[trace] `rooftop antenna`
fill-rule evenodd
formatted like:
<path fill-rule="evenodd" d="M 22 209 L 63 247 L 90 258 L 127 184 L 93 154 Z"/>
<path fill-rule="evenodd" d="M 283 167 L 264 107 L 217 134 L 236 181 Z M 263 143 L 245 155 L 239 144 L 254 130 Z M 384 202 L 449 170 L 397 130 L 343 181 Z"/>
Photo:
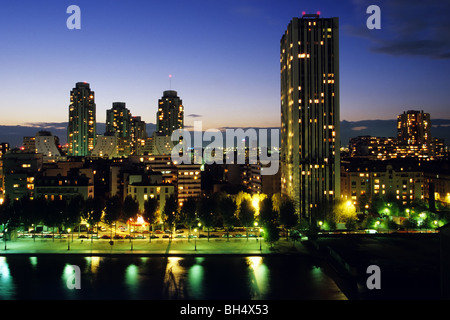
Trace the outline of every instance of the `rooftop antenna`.
<path fill-rule="evenodd" d="M 171 90 L 171 84 L 172 76 L 173 75 L 169 74 L 169 90 Z"/>

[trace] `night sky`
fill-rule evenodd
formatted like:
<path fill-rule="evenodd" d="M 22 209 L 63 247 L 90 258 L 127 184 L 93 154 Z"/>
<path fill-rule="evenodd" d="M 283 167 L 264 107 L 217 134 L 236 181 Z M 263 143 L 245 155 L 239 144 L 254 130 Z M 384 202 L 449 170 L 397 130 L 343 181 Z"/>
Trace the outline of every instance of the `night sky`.
<path fill-rule="evenodd" d="M 290 20 L 303 12 L 312 13 L 319 11 L 322 17 L 340 17 L 340 31 L 341 120 L 392 119 L 405 110 L 416 109 L 431 113 L 432 118 L 449 118 L 450 94 L 450 1 L 387 0 L 383 1 L 348 0 L 344 1 L 236 0 L 123 1 L 109 0 L 5 1 L 0 6 L 0 107 L 2 111 L 0 125 L 7 125 L 67 121 L 70 90 L 80 81 L 88 81 L 96 94 L 97 121 L 104 122 L 107 109 L 116 101 L 126 102 L 133 115 L 139 115 L 148 123 L 154 123 L 158 100 L 166 89 L 177 90 L 185 107 L 185 123 L 189 126 L 196 120 L 202 120 L 204 129 L 231 126 L 280 126 L 280 95 L 279 42 Z M 81 30 L 70 30 L 66 27 L 67 7 L 74 4 L 81 8 Z M 368 30 L 366 8 L 373 3 L 381 8 L 381 30 Z"/>

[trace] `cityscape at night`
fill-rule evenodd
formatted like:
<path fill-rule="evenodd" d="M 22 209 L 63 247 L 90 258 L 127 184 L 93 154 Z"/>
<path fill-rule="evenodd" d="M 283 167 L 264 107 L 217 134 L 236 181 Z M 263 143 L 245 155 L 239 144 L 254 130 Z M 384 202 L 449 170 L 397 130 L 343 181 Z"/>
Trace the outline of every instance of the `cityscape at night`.
<path fill-rule="evenodd" d="M 295 310 L 296 302 L 315 300 L 444 300 L 450 299 L 450 131 L 448 75 L 450 71 L 450 3 L 442 1 L 421 2 L 348 0 L 342 1 L 243 0 L 217 1 L 61 1 L 4 3 L 0 14 L 2 74 L 0 87 L 0 300 L 139 300 L 177 303 L 168 313 L 168 318 L 255 316 L 267 319 L 278 318 L 275 310 Z"/>

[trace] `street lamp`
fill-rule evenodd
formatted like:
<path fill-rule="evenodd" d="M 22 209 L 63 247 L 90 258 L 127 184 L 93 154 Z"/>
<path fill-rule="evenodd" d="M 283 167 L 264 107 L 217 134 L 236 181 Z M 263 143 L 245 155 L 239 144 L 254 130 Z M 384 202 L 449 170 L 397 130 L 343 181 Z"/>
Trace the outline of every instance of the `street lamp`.
<path fill-rule="evenodd" d="M 380 224 L 380 221 L 376 221 L 375 224 L 375 228 L 377 228 L 377 231 Z"/>
<path fill-rule="evenodd" d="M 196 238 L 195 234 L 197 233 L 197 228 L 195 228 L 194 231 L 194 238 L 195 250 L 196 252 Z"/>
<path fill-rule="evenodd" d="M 255 229 L 256 229 L 257 225 L 258 227 L 258 222 L 255 221 L 254 223 Z M 256 232 L 257 230 L 255 230 L 255 236 L 256 236 Z M 258 241 L 258 238 L 256 238 L 256 241 Z"/>
<path fill-rule="evenodd" d="M 262 252 L 262 241 L 261 234 L 263 229 L 261 228 L 259 228 L 259 231 L 260 235 L 259 233 L 260 242 L 259 240 L 260 244 L 260 252 Z"/>
<path fill-rule="evenodd" d="M 70 235 L 71 229 L 69 228 L 67 229 L 68 235 L 68 242 L 67 240 L 68 244 L 68 250 L 70 250 Z"/>

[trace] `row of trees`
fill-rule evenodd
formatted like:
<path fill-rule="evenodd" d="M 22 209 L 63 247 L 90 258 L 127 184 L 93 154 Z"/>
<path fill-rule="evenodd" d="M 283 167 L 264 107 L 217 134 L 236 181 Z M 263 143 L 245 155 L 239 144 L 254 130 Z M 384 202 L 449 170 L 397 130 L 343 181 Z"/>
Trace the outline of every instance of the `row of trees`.
<path fill-rule="evenodd" d="M 125 222 L 129 219 L 135 218 L 139 209 L 137 201 L 127 196 L 123 202 L 117 195 L 106 199 L 99 197 L 85 199 L 81 196 L 77 196 L 68 201 L 57 198 L 53 200 L 48 200 L 42 197 L 32 199 L 28 195 L 16 200 L 11 201 L 9 197 L 4 198 L 2 205 L 0 205 L 0 223 L 6 231 L 12 231 L 21 226 L 26 229 L 33 226 L 44 225 L 54 230 L 61 231 L 78 227 L 83 220 L 92 226 L 97 225 L 101 221 L 111 225 L 115 222 L 121 220 Z"/>
<path fill-rule="evenodd" d="M 345 224 L 346 229 L 352 230 L 361 229 L 381 229 L 395 231 L 395 230 L 430 229 L 439 227 L 450 222 L 450 211 L 444 210 L 437 211 L 429 206 L 425 201 L 416 199 L 406 204 L 391 193 L 384 195 L 378 195 L 370 198 L 365 195 L 359 197 L 355 204 L 351 201 L 342 201 L 326 203 L 322 204 L 318 211 L 317 219 L 322 230 L 335 230 L 339 223 Z"/>
<path fill-rule="evenodd" d="M 108 224 L 112 233 L 113 227 L 119 222 L 125 223 L 136 220 L 139 214 L 149 224 L 149 228 L 153 229 L 155 225 L 163 223 L 165 228 L 173 230 L 177 225 L 183 225 L 191 230 L 200 224 L 208 233 L 208 241 L 212 227 L 224 227 L 227 232 L 238 226 L 245 227 L 248 239 L 248 230 L 253 227 L 262 228 L 267 241 L 271 243 L 276 242 L 280 226 L 289 231 L 299 223 L 292 200 L 276 195 L 270 198 L 259 194 L 256 199 L 241 191 L 237 196 L 233 197 L 223 193 L 219 193 L 208 196 L 196 198 L 188 198 L 180 207 L 174 194 L 166 200 L 164 208 L 158 208 L 157 198 L 149 198 L 144 204 L 144 209 L 139 211 L 139 203 L 129 195 L 123 201 L 118 195 L 106 198 L 99 197 L 84 199 L 80 196 L 75 197 L 68 201 L 57 198 L 53 200 L 47 200 L 43 197 L 33 199 L 26 197 L 11 201 L 7 196 L 0 207 L 0 223 L 6 231 L 12 231 L 21 226 L 26 230 L 33 226 L 44 225 L 59 232 L 78 227 L 83 220 L 93 227 L 100 222 Z"/>
<path fill-rule="evenodd" d="M 166 206 L 164 213 L 167 217 L 173 216 L 174 218 L 167 220 L 171 223 L 175 222 L 183 225 L 191 230 L 200 224 L 207 230 L 209 240 L 209 232 L 213 227 L 222 226 L 225 228 L 228 237 L 230 230 L 237 226 L 245 228 L 248 240 L 249 228 L 262 228 L 264 231 L 265 240 L 272 244 L 278 240 L 280 226 L 286 229 L 286 233 L 298 224 L 298 217 L 296 213 L 293 201 L 288 198 L 282 198 L 278 195 L 271 197 L 257 195 L 255 200 L 246 192 L 240 192 L 237 196 L 233 197 L 222 193 L 217 193 L 208 197 L 192 198 L 188 198 L 178 210 L 168 211 Z"/>

